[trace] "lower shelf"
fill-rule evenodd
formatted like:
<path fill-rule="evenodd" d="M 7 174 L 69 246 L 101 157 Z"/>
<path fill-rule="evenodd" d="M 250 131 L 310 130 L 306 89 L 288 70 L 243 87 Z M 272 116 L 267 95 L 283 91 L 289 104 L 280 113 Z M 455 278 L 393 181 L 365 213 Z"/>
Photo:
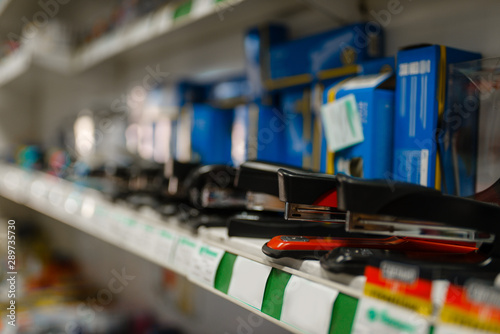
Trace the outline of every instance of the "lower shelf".
<path fill-rule="evenodd" d="M 146 209 L 138 211 L 123 205 L 111 203 L 101 193 L 43 173 L 23 170 L 11 165 L 0 164 L 0 195 L 62 222 L 186 277 L 194 283 L 295 333 L 378 333 L 382 331 L 389 333 L 429 333 L 435 320 L 395 305 L 363 296 L 365 276 L 334 275 L 323 270 L 317 261 L 302 261 L 290 259 L 277 260 L 266 257 L 261 251 L 262 245 L 269 240 L 248 238 L 228 237 L 226 228 L 200 228 L 196 234 L 185 228 L 174 217 L 164 221 L 155 211 Z M 439 331 L 445 334 L 448 327 L 440 326 Z"/>

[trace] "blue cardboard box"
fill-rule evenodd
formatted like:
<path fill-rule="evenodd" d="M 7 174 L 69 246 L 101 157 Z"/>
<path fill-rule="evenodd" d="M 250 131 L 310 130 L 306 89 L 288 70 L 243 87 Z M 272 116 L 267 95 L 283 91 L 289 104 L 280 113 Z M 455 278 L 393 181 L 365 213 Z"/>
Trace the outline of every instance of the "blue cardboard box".
<path fill-rule="evenodd" d="M 287 37 L 287 30 L 284 26 L 275 24 L 269 24 L 250 29 L 246 34 L 244 38 L 244 43 L 246 66 L 246 72 L 249 84 L 248 96 L 251 101 L 259 102 L 266 93 L 263 84 L 270 78 L 269 67 L 269 50 L 271 46 L 285 41 Z"/>
<path fill-rule="evenodd" d="M 300 87 L 294 87 L 281 91 L 281 102 L 280 109 L 282 110 L 285 122 L 284 136 L 285 144 L 283 151 L 285 156 L 285 163 L 294 166 L 312 169 L 313 139 L 313 135 L 312 131 L 314 122 L 311 107 L 311 91 L 309 87 L 304 88 Z"/>
<path fill-rule="evenodd" d="M 356 66 L 353 66 L 351 73 L 345 73 L 345 66 L 356 64 L 363 61 L 381 56 L 383 47 L 383 31 L 380 26 L 375 26 L 369 23 L 358 23 L 311 36 L 274 45 L 270 50 L 270 79 L 290 79 L 291 84 L 286 86 L 304 84 L 316 77 L 323 79 L 330 77 L 356 73 Z M 330 75 L 324 72 L 344 67 L 341 74 L 335 72 Z"/>
<path fill-rule="evenodd" d="M 278 163 L 285 163 L 284 157 L 285 139 L 285 123 L 283 113 L 276 108 L 257 103 L 252 103 L 238 106 L 235 110 L 232 138 L 232 158 L 233 164 L 237 166 L 248 160 L 257 160 Z"/>
<path fill-rule="evenodd" d="M 329 154 L 329 159 L 333 159 L 333 166 L 327 172 L 333 174 L 340 172 L 353 176 L 371 179 L 382 179 L 390 177 L 392 168 L 394 104 L 394 90 L 391 84 L 391 72 L 386 73 L 355 77 L 344 80 L 325 89 L 324 100 L 326 104 L 348 95 L 354 95 L 362 126 L 364 140 L 362 142 Z"/>
<path fill-rule="evenodd" d="M 176 124 L 176 147 L 175 156 L 178 161 L 185 162 L 198 162 L 205 165 L 214 164 L 231 164 L 231 134 L 233 119 L 233 111 L 215 108 L 207 104 L 193 103 L 195 104 L 188 104 L 183 107 Z"/>
<path fill-rule="evenodd" d="M 451 64 L 481 58 L 480 54 L 437 45 L 398 51 L 397 60 L 396 100 L 393 176 L 395 180 L 404 181 L 441 189 L 441 171 L 440 158 L 438 152 L 438 122 L 445 109 L 448 64 Z"/>

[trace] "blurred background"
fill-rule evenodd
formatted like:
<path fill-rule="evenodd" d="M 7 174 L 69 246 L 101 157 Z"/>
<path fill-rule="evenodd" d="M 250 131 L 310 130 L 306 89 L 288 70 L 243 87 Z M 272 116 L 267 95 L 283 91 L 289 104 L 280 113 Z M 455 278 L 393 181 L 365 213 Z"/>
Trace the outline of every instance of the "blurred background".
<path fill-rule="evenodd" d="M 175 196 L 180 178 L 172 172 L 173 161 L 185 164 L 224 164 L 237 167 L 244 161 L 256 159 L 324 172 L 343 171 L 358 177 L 386 178 L 398 173 L 393 169 L 392 134 L 394 123 L 370 123 L 370 128 L 390 129 L 391 135 L 386 144 L 391 150 L 375 163 L 369 156 L 377 147 L 357 157 L 346 151 L 330 156 L 320 114 L 321 106 L 328 101 L 328 90 L 347 77 L 398 72 L 395 57 L 403 47 L 439 44 L 481 54 L 466 60 L 500 57 L 498 38 L 500 3 L 493 0 L 466 1 L 318 0 L 57 0 L 0 0 L 0 158 L 5 162 L 55 175 L 113 196 L 125 189 Z M 18 328 L 1 328 L 6 333 L 240 333 L 241 320 L 253 314 L 189 282 L 186 278 L 4 198 L 0 199 L 0 245 L 6 245 L 7 219 L 16 219 L 19 269 L 18 284 Z M 468 86 L 460 79 L 462 90 L 448 96 L 462 98 L 461 91 L 477 89 L 487 110 L 472 125 L 480 145 L 471 163 L 468 151 L 460 155 L 462 141 L 445 137 L 460 150 L 449 155 L 450 171 L 444 173 L 442 190 L 464 196 L 491 185 L 497 178 L 499 159 L 496 107 L 497 61 L 493 59 L 486 65 L 479 63 L 457 68 L 453 73 L 470 78 Z M 110 280 L 123 270 L 135 278 L 118 293 L 106 293 Z M 1 246 L 0 305 L 6 305 L 6 248 Z M 149 196 L 127 197 L 134 209 L 145 206 L 158 208 L 161 198 Z M 254 331 L 260 333 L 286 333 L 285 329 L 266 321 Z M 462 182 L 462 172 L 474 171 L 473 183 Z M 365 135 L 365 142 L 374 142 L 380 133 Z M 423 185 L 435 186 L 434 179 Z"/>

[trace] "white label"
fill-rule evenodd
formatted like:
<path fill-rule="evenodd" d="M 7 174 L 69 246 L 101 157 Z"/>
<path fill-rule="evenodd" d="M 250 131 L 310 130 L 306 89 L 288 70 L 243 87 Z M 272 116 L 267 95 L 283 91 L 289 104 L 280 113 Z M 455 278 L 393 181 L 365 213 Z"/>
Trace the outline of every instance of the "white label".
<path fill-rule="evenodd" d="M 59 185 L 55 185 L 50 192 L 48 197 L 51 204 L 55 206 L 60 207 L 63 205 L 65 199 L 64 198 L 64 192 L 60 186 Z"/>
<path fill-rule="evenodd" d="M 177 236 L 169 231 L 164 229 L 159 229 L 161 230 L 157 230 L 156 242 L 154 248 L 154 256 L 162 265 L 171 266 L 172 262 L 172 257 L 177 239 Z"/>
<path fill-rule="evenodd" d="M 271 270 L 271 267 L 256 262 L 242 257 L 238 256 L 234 264 L 232 276 L 228 291 L 228 295 L 233 297 L 257 309 L 261 310 L 265 288 L 269 274 Z"/>
<path fill-rule="evenodd" d="M 120 226 L 122 234 L 122 240 L 124 244 L 136 250 L 137 234 L 139 233 L 138 224 L 136 220 L 132 218 L 125 216 L 119 215 L 117 218 L 118 226 Z"/>
<path fill-rule="evenodd" d="M 173 265 L 175 270 L 182 274 L 187 275 L 191 264 L 191 260 L 193 256 L 198 249 L 199 248 L 198 241 L 189 237 L 180 237 L 178 240 L 174 255 Z"/>
<path fill-rule="evenodd" d="M 82 199 L 80 194 L 78 193 L 73 193 L 69 195 L 64 204 L 64 209 L 67 213 L 72 214 L 77 214 L 80 209 L 80 207 L 82 203 Z"/>
<path fill-rule="evenodd" d="M 428 186 L 428 168 L 429 154 L 429 150 L 427 149 L 423 149 L 422 151 L 421 149 L 420 164 L 420 185 L 424 186 Z"/>
<path fill-rule="evenodd" d="M 173 21 L 172 18 L 172 9 L 167 6 L 162 9 L 156 11 L 151 20 L 152 32 L 155 33 L 159 34 L 163 33 L 168 30 L 171 26 Z"/>
<path fill-rule="evenodd" d="M 364 297 L 359 300 L 354 321 L 352 333 L 355 334 L 381 333 L 388 334 L 428 334 L 429 330 L 429 323 L 426 318 L 415 312 L 381 301 L 372 298 Z"/>
<path fill-rule="evenodd" d="M 36 198 L 41 198 L 45 196 L 47 192 L 47 188 L 43 181 L 39 180 L 35 180 L 31 185 L 30 189 L 31 191 L 32 196 Z"/>
<path fill-rule="evenodd" d="M 351 94 L 322 106 L 321 111 L 321 115 L 324 127 L 329 150 L 334 152 L 362 142 L 364 138 L 360 115 L 359 114 L 355 96 Z"/>
<path fill-rule="evenodd" d="M 96 203 L 94 199 L 90 196 L 86 196 L 83 201 L 82 203 L 81 210 L 81 215 L 85 218 L 89 219 L 93 217 L 96 209 Z"/>
<path fill-rule="evenodd" d="M 139 252 L 143 254 L 151 255 L 152 257 L 154 248 L 154 244 L 156 240 L 155 235 L 155 227 L 145 224 L 138 224 L 137 229 L 136 237 L 133 247 Z"/>
<path fill-rule="evenodd" d="M 221 260 L 224 254 L 223 250 L 205 245 L 201 245 L 201 246 L 195 254 L 191 260 L 191 264 L 189 274 L 188 276 L 190 280 L 205 284 L 211 287 L 215 286 L 214 285 L 216 273 Z"/>
<path fill-rule="evenodd" d="M 327 287 L 300 277 L 292 276 L 286 286 L 283 301 L 283 306 L 280 320 L 293 326 L 307 333 L 316 334 L 324 334 L 328 333 L 330 325 L 333 306 L 339 292 L 333 288 Z"/>
<path fill-rule="evenodd" d="M 214 0 L 196 0 L 193 4 L 193 9 L 191 13 L 192 16 L 196 18 L 206 14 L 209 13 L 212 7 Z"/>

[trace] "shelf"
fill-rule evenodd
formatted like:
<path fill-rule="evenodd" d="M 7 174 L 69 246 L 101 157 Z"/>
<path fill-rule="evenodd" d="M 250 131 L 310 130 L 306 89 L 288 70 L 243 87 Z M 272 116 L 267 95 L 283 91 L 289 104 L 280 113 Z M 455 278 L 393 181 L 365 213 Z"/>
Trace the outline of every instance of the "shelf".
<path fill-rule="evenodd" d="M 210 41 L 220 40 L 229 34 L 231 42 L 237 38 L 241 43 L 239 32 L 248 27 L 270 20 L 284 12 L 288 15 L 305 8 L 304 4 L 282 0 L 271 1 L 257 0 L 192 0 L 192 5 L 185 12 L 168 5 L 124 27 L 107 34 L 68 54 L 46 51 L 34 52 L 37 48 L 30 43 L 17 52 L 0 61 L 0 87 L 5 86 L 17 77 L 30 72 L 33 64 L 38 64 L 41 68 L 69 76 L 79 74 L 111 60 L 123 63 L 140 63 L 149 64 L 162 61 L 166 57 L 175 56 L 197 44 L 205 44 Z M 243 50 L 233 49 L 230 54 L 224 55 L 222 49 L 214 59 L 193 61 L 190 57 L 180 60 L 187 65 L 182 67 L 184 76 L 194 76 L 203 68 L 210 68 L 215 64 L 228 66 L 230 74 L 244 71 Z M 211 62 L 203 66 L 203 61 Z"/>
<path fill-rule="evenodd" d="M 12 1 L 13 0 L 1 0 L 0 3 L 0 16 L 4 13 L 7 8 Z"/>
<path fill-rule="evenodd" d="M 186 228 L 174 218 L 163 219 L 153 210 L 146 208 L 138 211 L 121 204 L 111 203 L 99 192 L 40 172 L 26 171 L 12 165 L 0 164 L 0 195 L 89 234 L 104 241 L 186 277 L 192 282 L 295 333 L 349 333 L 353 325 L 356 333 L 366 325 L 366 310 L 376 308 L 416 328 L 415 333 L 428 333 L 431 324 L 436 323 L 435 317 L 426 317 L 404 308 L 363 295 L 365 276 L 353 276 L 345 274 L 332 274 L 322 269 L 317 261 L 305 261 L 290 259 L 275 260 L 266 256 L 261 252 L 261 247 L 268 240 L 236 237 L 228 237 L 226 228 L 200 228 L 197 234 Z M 443 299 L 443 292 L 433 295 L 433 302 L 438 305 Z M 307 296 L 298 291 L 309 291 Z M 309 314 L 311 309 L 315 310 L 313 315 Z M 317 305 L 323 305 L 318 311 Z"/>
<path fill-rule="evenodd" d="M 118 247 L 135 254 L 186 277 L 191 281 L 295 333 L 303 332 L 281 320 L 265 295 L 269 292 L 266 286 L 270 276 L 297 277 L 298 281 L 310 286 L 311 291 L 323 292 L 316 297 L 331 308 L 318 315 L 329 327 L 333 303 L 339 298 L 348 300 L 347 304 L 351 309 L 350 318 L 354 317 L 352 306 L 361 297 L 362 278 L 351 278 L 344 281 L 358 282 L 350 285 L 332 281 L 322 274 L 317 261 L 301 261 L 283 262 L 270 260 L 259 250 L 267 239 L 229 238 L 225 229 L 206 229 L 197 235 L 184 228 L 175 219 L 163 220 L 152 210 L 135 211 L 125 206 L 112 203 L 106 200 L 101 193 L 92 189 L 85 188 L 47 174 L 23 170 L 9 165 L 0 165 L 0 195 L 62 222 Z M 339 303 L 333 310 L 346 306 Z"/>

